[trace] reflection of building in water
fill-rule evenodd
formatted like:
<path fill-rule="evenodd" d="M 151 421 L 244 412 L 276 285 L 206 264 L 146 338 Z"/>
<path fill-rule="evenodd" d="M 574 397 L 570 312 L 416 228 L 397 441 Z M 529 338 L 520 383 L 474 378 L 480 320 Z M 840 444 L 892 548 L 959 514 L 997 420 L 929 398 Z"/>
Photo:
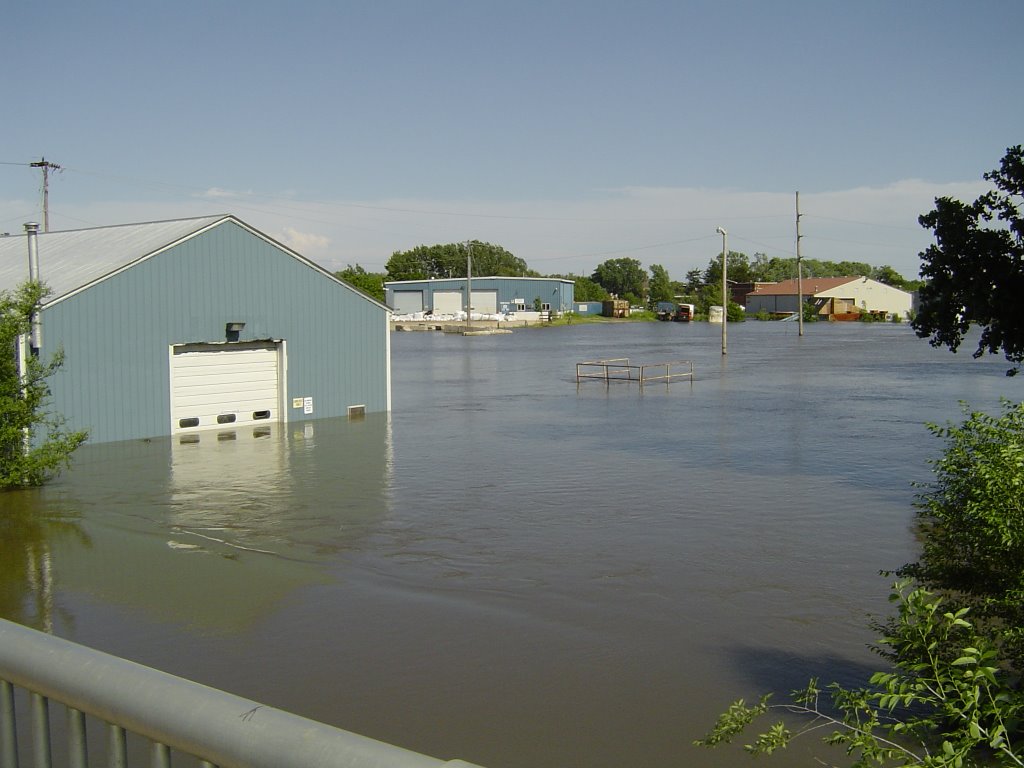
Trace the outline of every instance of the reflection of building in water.
<path fill-rule="evenodd" d="M 167 520 L 172 538 L 170 547 L 183 549 L 204 547 L 224 553 L 231 549 L 277 553 L 295 522 L 289 518 L 287 501 L 292 491 L 287 444 L 283 429 L 274 424 L 193 433 L 172 438 L 170 497 L 172 511 Z"/>
<path fill-rule="evenodd" d="M 30 547 L 26 549 L 26 576 L 29 588 L 35 599 L 35 617 L 44 632 L 53 633 L 53 582 L 51 564 L 51 555 L 49 547 L 44 541 L 38 549 Z"/>
<path fill-rule="evenodd" d="M 54 552 L 57 587 L 88 593 L 108 602 L 141 609 L 158 617 L 225 631 L 244 627 L 274 609 L 296 589 L 328 579 L 327 565 L 376 530 L 387 509 L 390 474 L 390 422 L 386 414 L 370 414 L 359 420 L 329 419 L 314 422 L 217 430 L 150 441 L 137 441 L 82 447 L 73 469 L 61 480 L 61 493 L 83 508 L 92 542 L 91 549 L 67 547 Z"/>
<path fill-rule="evenodd" d="M 15 491 L 4 494 L 4 510 L 0 518 L 0 617 L 52 633 L 57 609 L 52 544 L 62 538 L 70 538 L 79 543 L 88 545 L 89 541 L 73 516 L 52 508 L 34 491 Z"/>

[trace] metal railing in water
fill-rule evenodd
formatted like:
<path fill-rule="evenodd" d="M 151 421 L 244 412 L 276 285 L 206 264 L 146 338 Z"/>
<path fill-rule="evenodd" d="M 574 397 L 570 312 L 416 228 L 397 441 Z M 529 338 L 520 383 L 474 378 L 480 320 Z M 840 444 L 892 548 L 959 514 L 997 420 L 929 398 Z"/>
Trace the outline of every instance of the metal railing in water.
<path fill-rule="evenodd" d="M 576 363 L 577 384 L 583 379 L 601 379 L 608 383 L 613 380 L 636 381 L 642 386 L 646 383 L 657 382 L 669 383 L 679 379 L 693 379 L 693 361 L 675 361 L 638 365 L 630 363 L 628 357 Z"/>
<path fill-rule="evenodd" d="M 197 758 L 202 766 L 230 768 L 480 768 L 461 760 L 440 760 L 291 714 L 0 619 L 0 768 L 19 768 L 15 687 L 28 691 L 33 768 L 48 768 L 52 765 L 49 703 L 54 700 L 67 706 L 67 751 L 69 768 L 103 764 L 115 768 L 128 768 L 127 733 L 136 734 L 150 741 L 151 768 L 170 768 L 172 750 Z M 86 734 L 87 715 L 105 723 L 107 751 L 105 763 L 89 758 Z"/>

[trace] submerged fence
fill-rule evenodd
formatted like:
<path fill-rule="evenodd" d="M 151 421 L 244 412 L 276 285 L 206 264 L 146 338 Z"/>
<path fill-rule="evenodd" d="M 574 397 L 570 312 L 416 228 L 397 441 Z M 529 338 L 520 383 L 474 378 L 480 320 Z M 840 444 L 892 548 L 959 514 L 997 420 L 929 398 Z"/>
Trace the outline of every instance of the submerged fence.
<path fill-rule="evenodd" d="M 15 686 L 28 692 L 33 768 L 48 768 L 52 765 L 49 703 L 54 700 L 66 706 L 67 755 L 70 768 L 104 764 L 112 768 L 128 768 L 127 733 L 137 734 L 150 742 L 151 768 L 170 768 L 172 749 L 199 759 L 201 767 L 240 768 L 480 768 L 462 760 L 439 760 L 291 714 L 0 619 L 0 768 L 19 768 L 19 753 Z M 87 715 L 106 728 L 106 763 L 89 759 L 86 732 Z"/>
<path fill-rule="evenodd" d="M 638 365 L 630 363 L 629 358 L 615 358 L 576 363 L 576 373 L 577 383 L 584 379 L 601 379 L 607 383 L 615 380 L 628 381 L 637 381 L 641 387 L 646 383 L 660 382 L 669 383 L 675 380 L 694 378 L 692 361 L 675 361 Z"/>

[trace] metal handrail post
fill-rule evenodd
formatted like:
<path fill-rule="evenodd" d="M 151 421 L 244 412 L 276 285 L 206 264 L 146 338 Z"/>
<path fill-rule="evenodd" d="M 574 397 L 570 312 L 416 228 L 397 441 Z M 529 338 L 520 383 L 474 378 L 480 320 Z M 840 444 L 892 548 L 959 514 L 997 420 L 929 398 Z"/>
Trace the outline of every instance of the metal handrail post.
<path fill-rule="evenodd" d="M 34 691 L 31 695 L 32 728 L 34 763 L 35 768 L 52 768 L 48 702 L 47 697 Z"/>
<path fill-rule="evenodd" d="M 112 724 L 108 724 L 107 754 L 108 762 L 108 768 L 128 768 L 127 753 L 127 735 L 125 730 L 119 726 Z"/>
<path fill-rule="evenodd" d="M 5 680 L 0 680 L 0 768 L 17 768 L 18 762 L 17 734 L 15 717 L 13 685 Z"/>
<path fill-rule="evenodd" d="M 68 747 L 68 762 L 69 768 L 88 768 L 88 757 L 85 716 L 81 711 L 68 706 L 67 713 Z"/>

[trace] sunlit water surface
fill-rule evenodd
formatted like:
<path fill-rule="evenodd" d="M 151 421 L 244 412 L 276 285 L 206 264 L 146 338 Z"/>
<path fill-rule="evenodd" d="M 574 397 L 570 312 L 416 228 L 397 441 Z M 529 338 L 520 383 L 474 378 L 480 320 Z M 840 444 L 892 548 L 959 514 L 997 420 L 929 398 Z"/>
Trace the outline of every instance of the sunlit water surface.
<path fill-rule="evenodd" d="M 928 462 L 943 446 L 923 425 L 960 419 L 960 400 L 992 412 L 1002 396 L 1020 400 L 1020 380 L 1005 377 L 1005 362 L 932 349 L 904 326 L 815 323 L 801 339 L 794 324 L 750 322 L 729 327 L 729 356 L 721 357 L 720 325 L 656 323 L 538 329 L 488 337 L 394 333 L 392 415 L 203 434 L 198 444 L 165 439 L 83 447 L 69 472 L 44 489 L 1 495 L 0 614 L 114 654 L 438 757 L 459 757 L 493 768 L 576 766 L 729 766 L 745 759 L 735 751 L 706 751 L 690 746 L 732 698 L 799 687 L 811 675 L 855 683 L 873 666 L 867 616 L 886 612 L 889 581 L 878 574 L 914 558 L 912 483 L 929 480 Z M 625 356 L 638 363 L 693 359 L 697 380 L 665 386 L 575 380 L 575 362 Z M 799 749 L 778 763 L 807 762 Z"/>

